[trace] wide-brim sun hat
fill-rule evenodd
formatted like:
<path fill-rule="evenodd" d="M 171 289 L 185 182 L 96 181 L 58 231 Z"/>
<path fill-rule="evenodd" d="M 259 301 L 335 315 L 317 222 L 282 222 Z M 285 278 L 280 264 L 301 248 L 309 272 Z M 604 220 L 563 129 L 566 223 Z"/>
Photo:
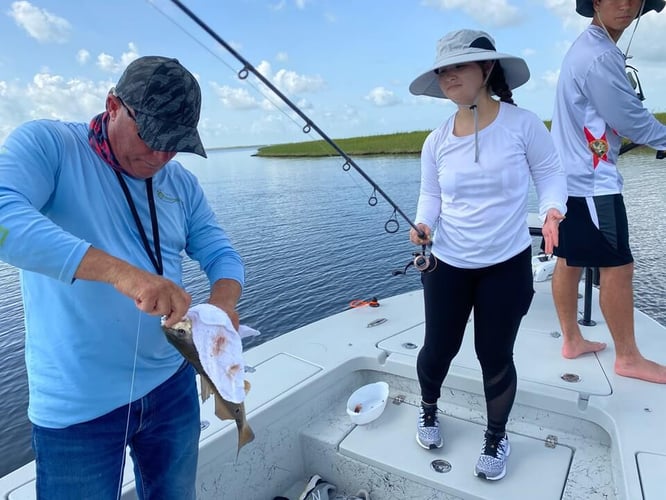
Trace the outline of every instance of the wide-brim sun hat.
<path fill-rule="evenodd" d="M 594 0 L 576 0 L 576 12 L 582 16 L 591 18 L 594 17 L 594 5 L 593 7 Z M 666 0 L 645 0 L 645 5 L 643 9 L 642 14 L 644 14 L 652 10 L 657 12 L 661 12 L 666 5 Z"/>
<path fill-rule="evenodd" d="M 512 90 L 524 84 L 529 80 L 530 74 L 527 64 L 522 58 L 502 53 L 496 51 L 494 41 L 491 36 L 482 31 L 464 29 L 449 33 L 438 41 L 435 60 L 431 68 L 415 79 L 409 86 L 410 92 L 415 95 L 424 95 L 441 98 L 447 98 L 443 93 L 439 85 L 439 77 L 435 70 L 444 67 L 464 63 L 496 60 L 502 67 L 508 87 Z"/>

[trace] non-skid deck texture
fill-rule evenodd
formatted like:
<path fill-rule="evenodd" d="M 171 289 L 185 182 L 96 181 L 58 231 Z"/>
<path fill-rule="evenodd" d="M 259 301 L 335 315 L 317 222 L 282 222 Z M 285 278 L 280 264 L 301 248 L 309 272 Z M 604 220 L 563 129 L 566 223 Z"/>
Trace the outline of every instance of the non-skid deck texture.
<path fill-rule="evenodd" d="M 413 405 L 395 405 L 389 402 L 384 413 L 376 421 L 364 426 L 357 426 L 340 444 L 340 453 L 384 470 L 388 470 L 404 477 L 466 499 L 497 499 L 532 498 L 541 500 L 560 499 L 562 494 L 572 456 L 572 449 L 563 446 L 547 447 L 543 441 L 516 434 L 510 434 L 511 454 L 508 460 L 507 475 L 499 481 L 487 481 L 473 476 L 473 469 L 479 455 L 484 429 L 481 425 L 447 416 L 440 417 L 445 444 L 441 450 L 425 450 L 416 443 L 415 436 L 417 411 Z M 444 473 L 436 472 L 431 466 L 432 460 L 444 460 L 451 464 L 451 471 Z"/>

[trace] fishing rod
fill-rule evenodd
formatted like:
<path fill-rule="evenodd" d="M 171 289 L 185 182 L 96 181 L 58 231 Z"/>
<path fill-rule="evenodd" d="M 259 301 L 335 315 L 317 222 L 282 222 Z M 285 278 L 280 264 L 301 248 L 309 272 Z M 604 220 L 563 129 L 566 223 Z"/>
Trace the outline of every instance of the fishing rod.
<path fill-rule="evenodd" d="M 297 106 L 250 63 L 222 38 L 199 17 L 179 0 L 171 0 L 178 8 L 222 46 L 244 66 L 237 74 L 239 79 L 246 80 L 250 72 L 264 84 L 299 116 L 306 123 L 301 130 L 307 135 L 313 128 L 324 141 L 330 145 L 345 161 L 342 167 L 344 171 L 349 171 L 352 167 L 373 187 L 373 192 L 367 201 L 370 206 L 375 206 L 377 202 L 376 193 L 380 194 L 393 209 L 393 213 L 386 222 L 384 228 L 387 233 L 396 233 L 399 229 L 399 223 L 396 217 L 397 212 L 417 233 L 421 238 L 425 238 L 425 233 L 418 228 L 415 224 L 364 170 L 360 168 L 352 158 L 340 147 L 312 120 Z M 423 244 L 421 252 L 413 252 L 414 259 L 405 269 L 411 265 L 422 272 L 430 270 L 433 262 L 427 250 L 428 245 Z M 401 270 L 393 274 L 405 274 Z"/>
<path fill-rule="evenodd" d="M 636 148 L 641 146 L 641 144 L 633 143 L 635 142 L 631 142 L 629 143 L 623 144 L 620 149 L 618 155 L 621 155 Z"/>
<path fill-rule="evenodd" d="M 629 142 L 631 143 L 623 144 L 620 149 L 619 154 L 620 155 L 621 155 L 638 147 L 643 146 L 642 144 L 638 144 L 633 142 Z M 666 158 L 666 151 L 656 151 L 656 159 L 662 159 Z"/>

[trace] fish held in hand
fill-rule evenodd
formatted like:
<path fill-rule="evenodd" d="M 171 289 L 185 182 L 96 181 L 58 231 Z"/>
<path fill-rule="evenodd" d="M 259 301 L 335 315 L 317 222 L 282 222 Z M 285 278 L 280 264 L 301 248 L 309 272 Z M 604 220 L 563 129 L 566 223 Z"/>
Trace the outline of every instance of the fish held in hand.
<path fill-rule="evenodd" d="M 247 421 L 243 400 L 250 386 L 248 381 L 244 379 L 244 364 L 242 358 L 242 345 L 239 334 L 235 331 L 228 316 L 220 309 L 209 304 L 201 304 L 190 309 L 184 319 L 170 327 L 162 326 L 167 339 L 200 374 L 202 403 L 213 394 L 215 403 L 215 415 L 222 420 L 235 420 L 238 432 L 238 451 L 246 444 L 254 440 L 254 434 Z M 244 327 L 252 334 L 258 333 Z"/>

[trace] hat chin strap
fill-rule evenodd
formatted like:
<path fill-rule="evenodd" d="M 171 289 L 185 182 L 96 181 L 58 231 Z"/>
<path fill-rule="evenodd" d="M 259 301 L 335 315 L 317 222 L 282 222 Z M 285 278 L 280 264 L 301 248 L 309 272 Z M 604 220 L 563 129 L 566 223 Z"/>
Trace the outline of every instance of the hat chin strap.
<path fill-rule="evenodd" d="M 473 115 L 474 123 L 474 128 L 475 154 L 475 158 L 474 162 L 478 164 L 479 158 L 478 129 L 478 101 L 482 94 L 482 92 L 485 89 L 490 76 L 494 68 L 496 61 L 493 61 L 492 65 L 487 73 L 481 86 L 477 93 L 475 98 L 472 104 L 468 106 L 468 109 L 472 111 Z"/>
<path fill-rule="evenodd" d="M 626 50 L 624 54 L 625 56 L 625 60 L 630 58 L 633 56 L 629 56 L 629 50 L 635 34 L 639 23 L 642 16 L 643 15 L 646 3 L 646 0 L 643 0 L 641 5 L 641 9 L 640 10 L 633 30 Z"/>

